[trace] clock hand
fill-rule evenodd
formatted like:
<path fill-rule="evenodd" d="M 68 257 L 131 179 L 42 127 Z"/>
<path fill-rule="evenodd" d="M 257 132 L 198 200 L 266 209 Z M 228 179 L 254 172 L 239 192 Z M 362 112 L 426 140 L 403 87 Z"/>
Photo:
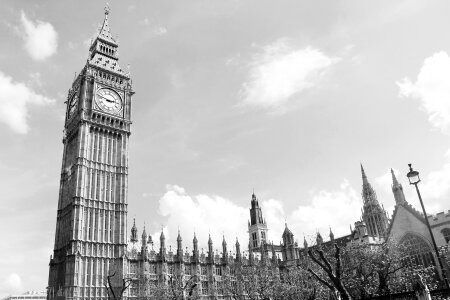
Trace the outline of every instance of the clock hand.
<path fill-rule="evenodd" d="M 111 100 L 103 96 L 99 95 L 99 97 L 100 97 L 111 103 L 112 102 L 114 102 L 114 100 Z"/>

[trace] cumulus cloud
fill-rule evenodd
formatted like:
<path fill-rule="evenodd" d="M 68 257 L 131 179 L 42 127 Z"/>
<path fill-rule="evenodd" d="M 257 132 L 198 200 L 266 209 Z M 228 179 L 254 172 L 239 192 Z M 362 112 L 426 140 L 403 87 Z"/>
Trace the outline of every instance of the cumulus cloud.
<path fill-rule="evenodd" d="M 57 33 L 54 28 L 50 23 L 37 20 L 34 22 L 28 19 L 25 13 L 22 10 L 21 15 L 21 22 L 22 28 L 21 33 L 23 36 L 25 44 L 25 48 L 31 57 L 35 60 L 43 60 L 51 56 L 56 53 L 57 49 Z"/>
<path fill-rule="evenodd" d="M 0 121 L 8 126 L 12 130 L 17 133 L 23 134 L 27 133 L 29 128 L 27 123 L 28 115 L 28 105 L 35 105 L 39 106 L 48 105 L 55 101 L 37 93 L 23 83 L 13 81 L 13 79 L 0 71 Z"/>
<path fill-rule="evenodd" d="M 175 185 L 168 185 L 167 190 L 159 202 L 159 213 L 167 218 L 165 235 L 168 240 L 175 241 L 178 227 L 184 240 L 184 246 L 192 247 L 193 232 L 196 232 L 200 247 L 206 247 L 209 233 L 213 240 L 215 249 L 221 249 L 222 239 L 223 235 L 225 236 L 230 250 L 233 249 L 236 235 L 244 249 L 248 241 L 248 237 L 246 233 L 248 216 L 248 209 L 238 206 L 232 202 L 219 196 L 199 195 L 194 196 L 188 195 L 183 188 Z M 154 237 L 159 243 L 159 233 L 155 233 Z"/>
<path fill-rule="evenodd" d="M 15 294 L 23 292 L 23 285 L 21 277 L 17 274 L 13 273 L 9 275 L 1 282 L 0 292 L 5 293 L 11 294 Z"/>
<path fill-rule="evenodd" d="M 331 226 L 336 237 L 349 234 L 349 225 L 360 219 L 360 209 L 362 206 L 362 200 L 358 193 L 352 188 L 346 179 L 338 189 L 332 191 L 322 190 L 315 192 L 311 192 L 311 197 L 308 204 L 299 206 L 288 219 L 292 227 L 297 234 L 297 238 L 300 239 L 299 233 L 304 233 L 308 235 L 314 234 L 318 229 L 325 239 Z"/>
<path fill-rule="evenodd" d="M 420 101 L 421 107 L 429 116 L 429 122 L 436 128 L 447 134 L 450 134 L 450 74 L 450 58 L 446 52 L 441 51 L 433 55 L 425 60 L 422 66 L 415 82 L 412 82 L 409 78 L 405 78 L 398 83 L 400 96 L 416 99 Z"/>
<path fill-rule="evenodd" d="M 247 223 L 249 216 L 249 207 L 242 207 L 220 196 L 202 195 L 191 196 L 183 188 L 176 185 L 168 185 L 166 193 L 159 199 L 159 214 L 167 218 L 166 225 L 164 232 L 168 243 L 175 245 L 177 231 L 179 227 L 183 239 L 184 247 L 192 247 L 193 230 L 196 232 L 200 247 L 206 247 L 209 233 L 214 241 L 214 248 L 221 250 L 222 235 L 225 235 L 229 250 L 234 250 L 235 237 L 239 238 L 242 250 L 247 249 L 248 240 Z M 348 234 L 348 225 L 359 219 L 359 212 L 362 202 L 360 198 L 346 179 L 337 190 L 331 191 L 322 190 L 313 192 L 307 204 L 299 206 L 291 212 L 286 213 L 282 202 L 276 199 L 260 200 L 259 202 L 263 210 L 263 215 L 269 227 L 269 240 L 279 244 L 286 220 L 296 239 L 302 240 L 302 234 L 313 235 L 318 229 L 326 238 L 330 225 L 337 236 Z M 160 230 L 153 234 L 153 238 L 158 245 L 159 243 Z"/>
<path fill-rule="evenodd" d="M 260 52 L 254 55 L 249 66 L 249 80 L 243 84 L 240 93 L 241 101 L 241 105 L 257 106 L 267 109 L 280 108 L 285 104 L 296 94 L 309 89 L 317 85 L 324 74 L 339 59 L 329 57 L 319 50 L 311 47 L 300 49 L 293 47 L 290 40 L 284 38 L 263 47 Z"/>

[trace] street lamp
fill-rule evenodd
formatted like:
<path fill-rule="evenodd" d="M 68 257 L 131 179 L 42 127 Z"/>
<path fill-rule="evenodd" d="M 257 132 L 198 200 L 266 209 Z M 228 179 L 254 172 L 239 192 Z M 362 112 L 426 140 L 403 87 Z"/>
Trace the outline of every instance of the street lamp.
<path fill-rule="evenodd" d="M 421 181 L 419 176 L 419 172 L 413 170 L 411 164 L 408 164 L 410 170 L 407 174 L 408 179 L 410 184 L 415 186 L 418 196 L 422 209 L 427 227 L 429 231 L 432 241 L 433 245 L 439 265 L 441 270 L 445 285 L 446 288 L 449 288 L 449 283 L 446 276 L 446 271 L 443 267 L 442 261 L 441 261 L 439 253 L 434 237 L 431 227 L 428 220 L 428 216 L 425 209 L 420 192 L 418 187 L 418 183 Z"/>

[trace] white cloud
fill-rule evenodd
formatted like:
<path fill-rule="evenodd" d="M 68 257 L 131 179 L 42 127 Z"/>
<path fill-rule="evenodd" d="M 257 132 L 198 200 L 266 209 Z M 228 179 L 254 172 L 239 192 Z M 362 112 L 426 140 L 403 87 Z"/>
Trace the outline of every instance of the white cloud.
<path fill-rule="evenodd" d="M 188 246 L 191 250 L 194 229 L 198 238 L 200 247 L 206 247 L 208 239 L 208 234 L 211 234 L 215 249 L 222 250 L 222 236 L 225 235 L 228 245 L 229 250 L 234 249 L 235 237 L 238 237 L 243 250 L 247 248 L 248 238 L 247 231 L 248 209 L 236 205 L 229 200 L 216 196 L 200 195 L 192 196 L 188 195 L 184 189 L 175 185 L 168 185 L 166 192 L 159 202 L 159 213 L 167 218 L 166 226 L 168 230 L 164 232 L 168 241 L 175 242 L 178 228 L 180 228 L 184 247 Z M 159 231 L 153 237 L 159 245 Z"/>
<path fill-rule="evenodd" d="M 166 225 L 164 231 L 167 243 L 176 245 L 176 235 L 179 227 L 183 240 L 183 246 L 191 249 L 194 229 L 196 232 L 200 247 L 206 248 L 209 232 L 212 237 L 215 249 L 221 250 L 222 237 L 224 233 L 227 241 L 229 250 L 234 250 L 235 236 L 239 238 L 242 250 L 247 249 L 248 241 L 247 224 L 249 217 L 249 207 L 242 207 L 235 204 L 231 201 L 218 196 L 199 195 L 191 196 L 181 187 L 174 185 L 167 185 L 167 192 L 159 199 L 159 214 L 167 218 Z M 359 219 L 362 200 L 345 179 L 338 190 L 330 191 L 323 190 L 316 192 L 311 192 L 311 197 L 307 205 L 301 205 L 291 212 L 286 213 L 281 201 L 273 199 L 259 201 L 263 211 L 263 215 L 269 227 L 269 240 L 276 244 L 280 242 L 286 220 L 296 239 L 302 242 L 303 234 L 314 235 L 318 229 L 326 239 L 331 225 L 336 238 L 349 233 L 349 225 Z M 152 235 L 155 242 L 155 247 L 159 247 L 160 229 Z"/>
<path fill-rule="evenodd" d="M 34 22 L 28 19 L 24 12 L 22 10 L 21 15 L 21 21 L 23 29 L 22 33 L 25 43 L 25 47 L 31 57 L 35 60 L 43 60 L 51 56 L 56 53 L 57 49 L 57 33 L 52 25 L 49 23 L 37 20 Z"/>
<path fill-rule="evenodd" d="M 441 51 L 433 55 L 425 60 L 414 84 L 410 79 L 406 78 L 396 84 L 400 87 L 400 96 L 419 99 L 423 110 L 429 114 L 429 121 L 434 127 L 439 129 L 444 133 L 450 134 L 450 62 L 450 58 L 446 52 Z"/>
<path fill-rule="evenodd" d="M 35 92 L 23 83 L 13 81 L 13 79 L 0 71 L 0 122 L 1 122 L 9 126 L 11 130 L 21 134 L 27 133 L 29 128 L 27 123 L 28 113 L 28 105 L 37 105 L 39 106 L 48 105 L 55 101 Z"/>
<path fill-rule="evenodd" d="M 350 185 L 348 181 L 344 180 L 339 189 L 333 191 L 321 190 L 317 192 L 311 192 L 311 199 L 308 205 L 302 205 L 297 208 L 288 219 L 288 225 L 293 232 L 297 233 L 296 238 L 300 241 L 304 238 L 298 234 L 304 233 L 306 236 L 313 234 L 318 230 L 326 240 L 331 226 L 336 238 L 349 233 L 349 225 L 360 219 L 360 210 L 363 204 L 360 196 Z"/>
<path fill-rule="evenodd" d="M 1 282 L 1 285 L 0 292 L 5 293 L 11 294 L 15 294 L 23 292 L 23 285 L 21 277 L 17 274 L 13 273 L 9 275 Z"/>
<path fill-rule="evenodd" d="M 161 26 L 159 27 L 158 27 L 153 30 L 154 34 L 159 36 L 167 34 L 167 28 Z"/>
<path fill-rule="evenodd" d="M 250 64 L 249 80 L 243 84 L 240 93 L 242 105 L 256 106 L 268 109 L 276 109 L 281 107 L 289 101 L 293 95 L 316 86 L 323 75 L 338 59 L 329 57 L 319 50 L 311 47 L 307 47 L 303 49 L 298 49 L 293 47 L 288 39 L 284 38 L 278 40 L 272 44 L 262 47 L 262 51 L 254 55 Z"/>

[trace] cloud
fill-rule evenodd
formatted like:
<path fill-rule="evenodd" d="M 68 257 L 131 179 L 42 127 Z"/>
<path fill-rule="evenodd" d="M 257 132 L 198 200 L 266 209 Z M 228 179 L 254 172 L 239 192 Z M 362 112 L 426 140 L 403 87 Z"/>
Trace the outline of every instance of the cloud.
<path fill-rule="evenodd" d="M 15 294 L 23 292 L 23 285 L 21 277 L 17 274 L 13 273 L 9 275 L 1 282 L 1 285 L 0 292 L 5 293 L 11 294 Z"/>
<path fill-rule="evenodd" d="M 375 178 L 375 184 L 385 191 L 386 192 L 391 193 L 392 191 L 391 187 L 392 183 L 392 178 L 391 169 L 388 169 L 384 174 Z M 402 175 L 398 169 L 393 168 L 394 173 L 397 179 L 401 184 L 402 182 Z"/>
<path fill-rule="evenodd" d="M 284 38 L 278 40 L 272 44 L 262 47 L 261 52 L 254 55 L 249 66 L 249 80 L 243 84 L 240 93 L 241 105 L 261 107 L 267 109 L 280 108 L 285 104 L 296 94 L 312 88 L 317 85 L 324 74 L 339 59 L 329 57 L 319 50 L 309 47 L 298 49 L 292 46 L 290 40 Z"/>
<path fill-rule="evenodd" d="M 49 23 L 37 20 L 34 22 L 28 19 L 24 12 L 22 10 L 21 15 L 21 20 L 22 28 L 21 33 L 23 36 L 25 43 L 25 48 L 30 55 L 34 60 L 43 60 L 51 56 L 56 53 L 57 49 L 57 42 L 58 36 L 53 26 Z"/>
<path fill-rule="evenodd" d="M 10 129 L 17 133 L 23 134 L 27 133 L 29 128 L 27 123 L 28 115 L 28 106 L 33 105 L 42 106 L 51 104 L 55 101 L 35 92 L 23 83 L 13 81 L 13 79 L 0 71 L 0 121 L 10 127 Z"/>
<path fill-rule="evenodd" d="M 399 92 L 400 96 L 410 98 L 417 99 L 420 101 L 421 107 L 429 116 L 429 122 L 436 128 L 447 134 L 450 134 L 450 80 L 450 58 L 446 52 L 441 51 L 433 55 L 425 60 L 414 84 L 410 79 L 406 78 L 397 83 L 400 90 Z"/>
<path fill-rule="evenodd" d="M 179 227 L 183 241 L 183 246 L 192 248 L 193 231 L 196 232 L 200 247 L 206 248 L 209 233 L 211 235 L 215 249 L 221 250 L 222 234 L 226 237 L 228 249 L 233 251 L 234 247 L 235 237 L 239 238 L 242 250 L 247 249 L 248 240 L 247 225 L 249 218 L 249 207 L 242 207 L 225 198 L 219 196 L 203 195 L 190 196 L 183 188 L 176 185 L 167 185 L 167 191 L 159 200 L 158 213 L 167 218 L 164 233 L 168 244 L 176 245 L 176 235 Z M 337 190 L 331 191 L 321 190 L 317 192 L 312 192 L 308 204 L 299 206 L 291 212 L 286 213 L 282 202 L 276 199 L 260 200 L 259 202 L 263 211 L 263 215 L 269 227 L 269 240 L 279 244 L 286 220 L 296 239 L 300 240 L 303 238 L 302 234 L 313 235 L 318 229 L 326 239 L 330 225 L 337 237 L 348 234 L 348 225 L 359 219 L 362 201 L 346 179 Z M 155 242 L 159 245 L 160 229 L 152 235 Z"/>
<path fill-rule="evenodd" d="M 360 219 L 360 209 L 362 206 L 362 200 L 358 193 L 352 188 L 347 180 L 344 180 L 339 189 L 331 191 L 323 190 L 316 192 L 312 191 L 310 200 L 307 205 L 300 205 L 297 209 L 293 211 L 291 216 L 288 218 L 288 222 L 293 224 L 289 226 L 294 233 L 297 232 L 296 238 L 300 240 L 301 236 L 300 233 L 304 233 L 308 235 L 314 234 L 318 229 L 321 233 L 325 240 L 328 235 L 330 226 L 336 237 L 342 236 L 349 233 L 349 225 Z"/>
<path fill-rule="evenodd" d="M 167 190 L 159 202 L 159 214 L 163 216 L 167 217 L 166 228 L 169 229 L 165 233 L 167 240 L 176 241 L 176 234 L 179 226 L 184 243 L 184 246 L 192 247 L 193 232 L 196 232 L 200 247 L 206 247 L 208 239 L 208 234 L 210 234 L 214 244 L 214 248 L 221 249 L 222 240 L 222 236 L 225 236 L 230 250 L 233 249 L 236 235 L 242 246 L 246 248 L 248 237 L 246 233 L 247 227 L 248 213 L 248 209 L 238 206 L 232 202 L 219 196 L 198 195 L 194 196 L 189 196 L 183 188 L 175 185 L 167 185 Z M 154 237 L 159 243 L 159 232 L 156 232 Z"/>

